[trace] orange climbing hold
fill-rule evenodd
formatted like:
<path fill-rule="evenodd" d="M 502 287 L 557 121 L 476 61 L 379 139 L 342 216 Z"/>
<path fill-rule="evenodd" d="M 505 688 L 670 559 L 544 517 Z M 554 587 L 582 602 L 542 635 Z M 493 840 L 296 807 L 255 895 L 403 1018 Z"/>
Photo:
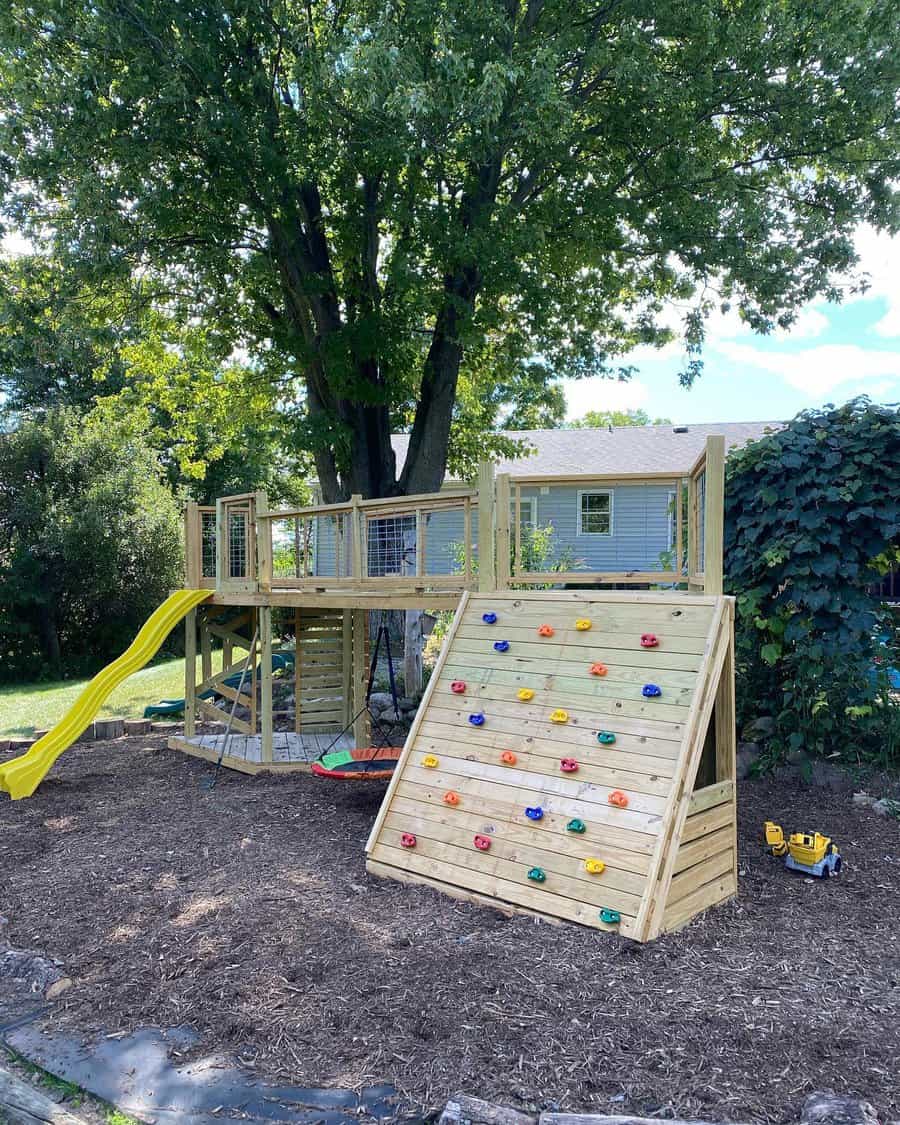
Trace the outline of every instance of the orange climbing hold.
<path fill-rule="evenodd" d="M 596 662 L 590 665 L 589 672 L 590 674 L 598 676 L 605 676 L 608 672 L 608 667 L 604 664 L 600 662 Z"/>
<path fill-rule="evenodd" d="M 515 765 L 517 761 L 517 755 L 509 750 L 501 752 L 500 759 L 502 763 L 510 766 Z"/>
<path fill-rule="evenodd" d="M 609 794 L 608 801 L 613 806 L 624 809 L 628 806 L 628 798 L 621 790 L 614 790 Z"/>
<path fill-rule="evenodd" d="M 552 637 L 554 634 L 554 628 L 548 624 L 543 624 L 539 626 L 537 631 L 540 636 L 545 637 Z"/>
<path fill-rule="evenodd" d="M 458 805 L 460 801 L 459 795 L 453 791 L 447 791 L 443 796 L 443 800 L 447 805 L 454 806 Z"/>

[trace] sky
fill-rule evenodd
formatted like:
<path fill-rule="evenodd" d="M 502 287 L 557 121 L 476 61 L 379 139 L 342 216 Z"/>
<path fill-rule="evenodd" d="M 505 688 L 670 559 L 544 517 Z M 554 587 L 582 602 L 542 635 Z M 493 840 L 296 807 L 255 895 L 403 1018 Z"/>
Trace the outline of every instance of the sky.
<path fill-rule="evenodd" d="M 644 409 L 652 417 L 670 418 L 673 423 L 701 423 L 786 420 L 803 409 L 841 402 L 863 394 L 881 403 L 900 403 L 900 237 L 892 239 L 864 226 L 857 232 L 856 245 L 861 260 L 857 271 L 868 279 L 868 291 L 839 305 L 817 300 L 802 309 L 792 330 L 759 337 L 742 324 L 736 314 L 718 315 L 708 323 L 703 373 L 690 390 L 681 387 L 677 377 L 685 362 L 683 345 L 675 342 L 662 349 L 638 348 L 626 358 L 639 372 L 627 383 L 601 379 L 564 380 L 568 419 L 578 418 L 589 410 Z M 12 235 L 3 240 L 3 251 L 14 253 L 27 251 L 27 242 Z M 674 309 L 669 320 L 677 327 L 678 315 Z"/>
<path fill-rule="evenodd" d="M 628 383 L 596 379 L 564 381 L 569 419 L 577 418 L 589 410 L 642 409 L 653 417 L 669 418 L 675 423 L 783 420 L 806 408 L 844 402 L 863 393 L 876 402 L 900 403 L 900 238 L 892 239 L 869 228 L 860 228 L 855 241 L 860 258 L 859 272 L 868 275 L 868 291 L 837 305 L 818 300 L 802 309 L 792 330 L 762 337 L 753 333 L 734 315 L 718 316 L 708 323 L 703 373 L 690 390 L 681 388 L 677 375 L 684 367 L 684 345 L 674 343 L 661 350 L 641 347 L 626 358 L 639 371 Z"/>

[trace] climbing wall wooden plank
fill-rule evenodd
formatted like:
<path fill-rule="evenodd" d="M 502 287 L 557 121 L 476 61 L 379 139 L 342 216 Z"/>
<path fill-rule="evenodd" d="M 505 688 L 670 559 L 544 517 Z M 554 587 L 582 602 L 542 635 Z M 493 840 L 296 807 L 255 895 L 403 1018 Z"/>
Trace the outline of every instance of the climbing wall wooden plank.
<path fill-rule="evenodd" d="M 706 806 L 695 811 L 697 830 L 679 868 L 675 863 L 692 776 L 708 696 L 715 697 L 726 610 L 725 599 L 671 594 L 530 591 L 464 595 L 367 845 L 370 872 L 439 887 L 458 897 L 602 928 L 618 915 L 619 932 L 642 940 L 663 920 L 650 889 L 673 885 L 672 917 L 680 917 L 706 885 L 720 881 L 734 854 L 729 820 Z"/>

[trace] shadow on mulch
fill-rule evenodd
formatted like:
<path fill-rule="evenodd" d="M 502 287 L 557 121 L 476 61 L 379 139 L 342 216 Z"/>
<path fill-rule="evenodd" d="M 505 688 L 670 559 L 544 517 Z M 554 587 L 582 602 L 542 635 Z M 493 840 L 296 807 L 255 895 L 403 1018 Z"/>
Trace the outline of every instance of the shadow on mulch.
<path fill-rule="evenodd" d="M 53 1008 L 52 1028 L 80 1034 L 131 1032 L 144 1027 L 192 1027 L 204 1054 L 221 1051 L 270 1082 L 356 1089 L 391 1082 L 413 1105 L 438 1106 L 456 1089 L 524 1107 L 771 1121 L 791 1121 L 808 1092 L 826 1087 L 867 1097 L 888 1117 L 900 1114 L 896 1058 L 900 1020 L 900 824 L 852 806 L 849 794 L 757 781 L 741 784 L 740 898 L 647 947 L 572 926 L 556 927 L 458 903 L 430 890 L 374 880 L 365 874 L 363 846 L 384 787 L 329 784 L 304 775 L 248 778 L 225 772 L 211 793 L 198 785 L 211 767 L 165 749 L 162 738 L 76 746 L 31 800 L 0 806 L 0 890 L 14 945 L 41 948 L 63 962 L 76 983 Z M 791 876 L 760 846 L 760 824 L 771 816 L 789 829 L 816 828 L 834 835 L 846 859 L 845 874 L 824 883 Z"/>

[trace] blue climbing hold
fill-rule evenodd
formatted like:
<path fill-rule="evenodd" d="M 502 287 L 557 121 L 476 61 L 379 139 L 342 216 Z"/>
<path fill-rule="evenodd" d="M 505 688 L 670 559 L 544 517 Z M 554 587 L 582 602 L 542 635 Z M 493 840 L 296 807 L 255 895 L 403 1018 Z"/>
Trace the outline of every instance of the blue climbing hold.
<path fill-rule="evenodd" d="M 505 652 L 509 650 L 509 642 L 505 640 L 494 642 L 493 647 L 497 652 Z"/>
<path fill-rule="evenodd" d="M 544 810 L 539 806 L 537 807 L 525 807 L 525 813 L 526 817 L 534 821 L 540 821 L 544 815 Z"/>
<path fill-rule="evenodd" d="M 621 916 L 619 912 L 610 908 L 603 908 L 600 912 L 600 918 L 603 923 L 613 925 L 621 922 Z"/>
<path fill-rule="evenodd" d="M 662 693 L 660 687 L 651 683 L 645 684 L 642 689 L 642 695 L 648 698 L 653 698 L 661 696 Z"/>
<path fill-rule="evenodd" d="M 479 712 L 477 713 L 469 714 L 469 722 L 474 726 L 482 726 L 485 722 L 485 717 L 483 713 Z"/>
<path fill-rule="evenodd" d="M 597 741 L 603 745 L 610 745 L 616 743 L 616 737 L 614 733 L 607 731 L 600 731 L 597 735 Z"/>
<path fill-rule="evenodd" d="M 482 615 L 482 619 L 485 624 L 491 625 L 496 623 L 497 619 L 496 613 L 492 612 L 487 612 Z"/>

